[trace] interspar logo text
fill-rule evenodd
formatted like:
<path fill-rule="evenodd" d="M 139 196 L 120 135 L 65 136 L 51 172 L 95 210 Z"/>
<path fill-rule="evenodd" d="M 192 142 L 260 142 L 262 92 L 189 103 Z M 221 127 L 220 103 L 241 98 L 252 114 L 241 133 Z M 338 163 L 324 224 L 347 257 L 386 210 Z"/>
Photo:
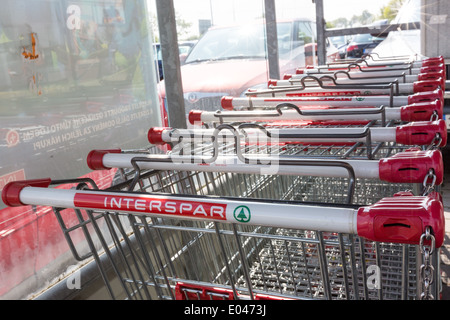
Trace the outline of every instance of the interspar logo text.
<path fill-rule="evenodd" d="M 331 92 L 309 92 L 291 93 L 287 93 L 286 96 L 289 97 L 307 97 L 328 96 L 341 96 L 358 95 L 363 94 L 361 91 L 335 91 Z M 364 93 L 364 94 L 368 94 L 369 93 Z"/>
<path fill-rule="evenodd" d="M 203 218 L 219 220 L 226 220 L 226 204 L 190 201 L 171 199 L 165 199 L 141 196 L 130 196 L 91 194 L 87 194 L 77 193 L 74 198 L 74 203 L 75 207 L 82 208 L 99 209 L 117 211 L 137 212 L 153 214 L 177 215 L 181 216 Z"/>

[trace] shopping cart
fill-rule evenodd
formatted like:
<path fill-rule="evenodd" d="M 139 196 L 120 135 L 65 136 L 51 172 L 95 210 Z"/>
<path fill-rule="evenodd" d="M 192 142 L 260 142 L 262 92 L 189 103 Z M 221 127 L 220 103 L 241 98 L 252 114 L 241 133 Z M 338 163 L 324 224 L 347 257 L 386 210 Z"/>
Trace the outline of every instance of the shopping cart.
<path fill-rule="evenodd" d="M 322 106 L 326 105 L 331 107 L 350 106 L 379 106 L 383 105 L 387 107 L 400 107 L 418 103 L 433 102 L 438 101 L 443 104 L 444 102 L 444 93 L 442 89 L 436 89 L 435 91 L 427 92 L 421 92 L 410 95 L 382 95 L 378 96 L 374 95 L 367 96 L 362 96 L 348 95 L 344 97 L 340 96 L 334 96 L 298 97 L 294 96 L 278 97 L 260 97 L 256 96 L 240 97 L 236 97 L 224 96 L 221 100 L 221 107 L 225 110 L 243 110 L 248 109 L 250 110 L 262 108 L 272 108 L 283 102 L 295 104 L 300 107 L 301 105 L 318 106 Z"/>
<path fill-rule="evenodd" d="M 380 57 L 375 53 L 365 55 L 359 59 L 341 60 L 316 67 L 312 66 L 307 66 L 303 68 L 298 68 L 296 72 L 298 74 L 328 74 L 343 70 L 346 70 L 353 73 L 358 77 L 364 77 L 368 75 L 384 77 L 389 76 L 399 76 L 404 74 L 411 75 L 416 75 L 429 72 L 438 72 L 445 68 L 445 60 L 442 56 L 436 57 L 427 57 L 411 56 L 397 57 L 393 59 L 384 57 Z"/>
<path fill-rule="evenodd" d="M 191 110 L 188 117 L 189 123 L 194 126 L 218 123 L 251 122 L 262 122 L 270 120 L 277 121 L 322 121 L 326 120 L 353 121 L 381 121 L 384 126 L 387 121 L 404 122 L 429 121 L 442 119 L 443 115 L 443 105 L 438 99 L 434 102 L 419 103 L 400 107 L 388 107 L 383 106 L 375 107 L 355 107 L 349 106 L 344 108 L 312 107 L 298 106 L 289 102 L 281 103 L 269 110 L 259 110 L 251 111 L 243 110 L 235 111 L 221 110 L 213 111 Z"/>
<path fill-rule="evenodd" d="M 141 155 L 131 154 L 139 168 L 132 166 L 134 177 L 110 190 L 62 190 L 41 188 L 51 184 L 50 180 L 15 183 L 4 191 L 4 201 L 10 205 L 29 204 L 54 206 L 68 239 L 70 234 L 85 229 L 87 239 L 97 237 L 114 263 L 114 270 L 121 282 L 119 287 L 128 298 L 143 298 L 276 299 L 351 299 L 366 298 L 406 299 L 417 296 L 417 258 L 421 235 L 415 234 L 410 244 L 383 243 L 383 239 L 349 230 L 359 212 L 391 208 L 396 212 L 403 207 L 409 213 L 410 199 L 421 212 L 432 203 L 437 208 L 431 220 L 437 219 L 432 230 L 438 247 L 441 242 L 441 235 L 434 230 L 442 227 L 441 206 L 433 191 L 426 196 L 415 197 L 410 193 L 400 193 L 397 197 L 378 200 L 371 206 L 362 206 L 353 201 L 351 186 L 346 191 L 346 183 L 327 177 L 328 181 L 310 181 L 309 185 L 297 173 L 293 176 L 248 174 L 238 173 L 226 170 L 207 172 L 210 167 L 197 162 L 197 169 L 174 167 L 180 170 L 146 169 Z M 387 216 L 378 221 L 392 232 L 392 236 L 406 240 L 400 231 L 415 229 L 405 216 L 398 217 Z M 130 152 L 95 151 L 90 154 L 90 165 L 112 166 L 106 159 L 110 155 L 130 157 Z M 403 190 L 395 183 L 388 189 L 386 184 L 371 194 L 372 199 Z M 76 207 L 79 223 L 69 227 L 63 220 L 70 207 Z M 321 161 L 324 167 L 342 166 L 351 177 L 353 169 L 344 161 Z M 154 166 L 157 161 L 170 166 L 167 156 L 147 155 Z M 118 262 L 109 248 L 106 234 L 115 240 L 115 250 L 120 251 Z M 293 222 L 286 220 L 295 212 L 305 212 L 305 216 L 299 218 L 299 231 Z M 102 266 L 104 278 L 113 297 L 119 297 L 107 276 L 107 267 Z M 178 220 L 177 211 L 182 217 L 209 216 L 207 221 Z M 374 270 L 381 273 L 379 282 L 367 282 L 371 277 L 366 270 Z M 101 261 L 92 240 L 92 251 L 101 266 Z M 373 181 L 367 180 L 364 187 L 375 188 Z M 264 216 L 277 211 L 274 221 Z M 290 165 L 304 166 L 306 164 L 291 160 Z M 222 219 L 229 217 L 232 225 L 222 223 Z M 151 207 L 150 211 L 140 215 L 139 210 Z M 107 231 L 98 226 L 103 220 Z M 310 187 L 307 193 L 297 187 Z M 128 235 L 129 229 L 134 231 L 132 240 Z M 43 194 L 27 196 L 29 191 Z M 126 266 L 126 275 L 122 274 L 122 264 Z M 75 255 L 82 257 L 72 245 Z M 318 198 L 320 194 L 333 199 Z M 191 194 L 188 198 L 176 194 Z M 252 224 L 246 222 L 251 214 Z M 161 218 L 163 213 L 172 219 Z M 332 224 L 327 227 L 313 224 Z M 313 191 L 314 186 L 323 190 Z M 424 231 L 423 225 L 416 230 Z M 127 191 L 117 193 L 114 189 Z M 368 198 L 359 201 L 368 203 Z M 339 219 L 346 227 L 340 226 Z"/>
<path fill-rule="evenodd" d="M 377 81 L 381 81 L 398 79 L 399 82 L 410 83 L 417 81 L 441 79 L 446 80 L 446 74 L 445 63 L 443 59 L 438 58 L 435 60 L 430 60 L 424 64 L 423 62 L 417 62 L 400 65 L 389 65 L 388 68 L 380 66 L 376 67 L 367 67 L 368 63 L 364 59 L 350 62 L 346 65 L 337 66 L 332 64 L 328 66 L 321 66 L 317 68 L 310 68 L 298 69 L 295 75 L 284 75 L 283 79 L 300 79 L 306 75 L 331 75 L 336 79 L 350 80 L 351 79 L 359 79 L 365 82 L 370 82 L 370 79 Z"/>
<path fill-rule="evenodd" d="M 93 253 L 112 298 L 146 298 L 269 299 L 369 299 L 376 298 L 395 299 L 416 297 L 419 278 L 415 258 L 420 254 L 418 250 L 430 253 L 443 242 L 443 207 L 436 193 L 432 192 L 426 196 L 414 196 L 410 193 L 403 193 L 393 197 L 385 198 L 370 206 L 300 203 L 296 201 L 221 197 L 199 195 L 199 181 L 193 186 L 193 181 L 204 179 L 204 189 L 212 188 L 205 185 L 210 176 L 190 173 L 182 175 L 152 170 L 141 176 L 140 182 L 148 188 L 156 187 L 172 189 L 170 194 L 163 194 L 86 189 L 86 183 L 82 182 L 76 189 L 46 188 L 53 182 L 49 179 L 11 183 L 3 192 L 3 200 L 9 205 L 47 205 L 53 207 L 75 255 L 82 259 Z M 244 188 L 244 180 L 233 177 L 216 176 L 213 183 L 221 190 Z M 69 235 L 82 230 L 90 247 L 90 254 L 80 256 Z M 71 226 L 65 224 L 65 216 L 76 213 L 79 224 Z M 109 259 L 106 264 L 100 259 L 96 242 L 100 243 Z M 115 287 L 108 274 L 108 268 L 112 268 L 119 280 Z M 264 191 L 280 194 L 280 181 Z M 177 195 L 182 185 L 184 194 L 191 188 L 195 189 L 195 195 Z M 432 270 L 431 260 L 425 260 L 421 269 Z M 422 296 L 429 298 L 434 294 L 426 289 Z M 164 179 L 170 179 L 171 183 L 164 183 Z M 114 245 L 111 250 L 109 236 Z"/>
<path fill-rule="evenodd" d="M 107 290 L 112 298 L 145 299 L 256 299 L 430 299 L 439 297 L 439 256 L 434 251 L 443 244 L 444 233 L 443 207 L 438 189 L 442 179 L 442 160 L 439 149 L 446 143 L 439 119 L 431 119 L 433 111 L 422 121 L 430 121 L 418 131 L 428 138 L 421 140 L 398 140 L 397 131 L 413 132 L 420 124 L 403 124 L 398 116 L 389 118 L 385 108 L 346 108 L 342 119 L 334 115 L 330 118 L 315 114 L 313 119 L 270 120 L 268 116 L 245 119 L 238 115 L 236 119 L 212 117 L 218 123 L 201 130 L 150 129 L 149 141 L 170 144 L 170 153 L 154 154 L 153 150 L 93 150 L 88 156 L 88 165 L 95 170 L 117 168 L 122 181 L 105 190 L 99 190 L 94 181 L 77 179 L 60 181 L 45 179 L 9 183 L 3 190 L 2 199 L 9 206 L 31 205 L 52 207 L 75 257 L 81 261 L 90 258 L 96 261 Z M 310 134 L 300 129 L 338 129 Z M 381 134 L 395 139 L 372 138 L 378 129 L 385 130 Z M 360 117 L 361 110 L 367 114 L 376 111 L 376 116 Z M 82 234 L 87 243 L 75 242 Z M 253 136 L 251 130 L 262 135 Z"/>
<path fill-rule="evenodd" d="M 271 80 L 271 84 L 280 86 L 281 85 L 292 85 L 304 78 L 312 75 L 319 76 L 324 79 L 328 77 L 340 84 L 381 83 L 397 82 L 405 84 L 431 80 L 438 80 L 444 88 L 445 84 L 446 74 L 444 68 L 436 68 L 436 70 L 428 69 L 423 70 L 429 72 L 424 72 L 417 74 L 406 74 L 405 69 L 400 69 L 401 72 L 396 73 L 388 70 L 384 71 L 377 71 L 365 70 L 358 68 L 359 72 L 353 72 L 346 70 L 341 70 L 333 72 L 314 72 L 295 74 L 284 74 L 282 80 Z"/>
<path fill-rule="evenodd" d="M 366 126 L 343 126 L 340 121 L 341 126 L 333 125 L 337 122 L 316 122 L 312 125 L 293 123 L 280 125 L 268 123 L 262 124 L 253 124 L 247 123 L 235 126 L 233 131 L 226 130 L 220 132 L 220 138 L 224 140 L 233 141 L 235 137 L 234 130 L 239 131 L 241 138 L 247 142 L 256 143 L 263 140 L 276 137 L 278 142 L 307 142 L 316 142 L 320 143 L 333 142 L 365 142 L 368 146 L 373 142 L 389 142 L 406 145 L 422 145 L 427 146 L 435 144 L 439 146 L 445 146 L 447 142 L 447 131 L 445 121 L 440 119 L 435 121 L 423 121 L 411 122 L 394 126 L 371 126 L 364 123 Z M 219 129 L 204 128 L 192 130 L 188 129 L 163 128 L 151 128 L 148 133 L 148 139 L 150 143 L 155 145 L 176 144 L 180 142 L 213 141 L 219 134 Z"/>
<path fill-rule="evenodd" d="M 299 77 L 284 75 L 288 79 L 280 80 L 269 80 L 268 85 L 274 88 L 286 87 L 298 85 L 306 86 L 306 84 L 311 85 L 333 86 L 338 87 L 342 85 L 356 87 L 360 84 L 371 85 L 386 85 L 393 83 L 396 92 L 401 94 L 410 93 L 417 93 L 425 91 L 431 91 L 439 87 L 445 90 L 446 79 L 444 77 L 443 79 L 444 71 L 431 73 L 421 74 L 417 76 L 420 81 L 409 82 L 409 79 L 406 79 L 406 74 L 403 78 L 397 77 L 384 78 L 376 77 L 357 77 L 353 78 L 349 73 L 344 73 L 348 77 L 346 78 L 337 76 L 343 73 L 341 72 L 337 72 L 332 75 L 322 75 L 318 77 L 309 75 L 302 75 Z"/>
<path fill-rule="evenodd" d="M 361 59 L 351 62 L 330 64 L 313 68 L 299 69 L 296 75 L 284 75 L 284 80 L 268 80 L 268 90 L 249 90 L 246 94 L 250 96 L 298 96 L 361 95 L 408 94 L 432 91 L 440 88 L 445 91 L 446 73 L 444 61 L 442 57 L 427 58 L 419 60 L 415 57 L 392 59 L 376 59 L 372 56 L 368 55 Z"/>
<path fill-rule="evenodd" d="M 401 193 L 394 197 L 384 198 L 368 206 L 355 205 L 350 196 L 355 191 L 346 190 L 346 179 L 304 180 L 297 176 L 243 174 L 224 171 L 218 172 L 171 170 L 141 170 L 137 179 L 130 179 L 108 190 L 87 189 L 84 180 L 74 189 L 46 189 L 51 180 L 16 182 L 4 187 L 3 200 L 8 205 L 45 205 L 52 206 L 75 256 L 81 261 L 93 255 L 99 266 L 107 288 L 113 298 L 150 298 L 269 299 L 405 299 L 416 298 L 422 289 L 425 297 L 438 296 L 438 288 L 433 292 L 422 288 L 418 268 L 421 264 L 429 270 L 437 264 L 428 260 L 417 263 L 423 249 L 426 253 L 443 243 L 443 217 L 442 206 L 437 194 L 432 192 L 425 196 L 414 196 L 410 193 Z M 379 197 L 386 193 L 394 194 L 399 185 L 379 185 L 376 193 L 374 179 L 368 179 L 363 183 L 357 183 L 372 192 L 357 191 L 369 198 Z M 89 250 L 83 254 L 72 240 L 81 232 L 87 237 Z M 350 176 L 352 171 L 344 162 L 331 161 L 322 165 L 331 166 L 341 165 L 347 168 Z M 423 242 L 422 233 L 435 240 L 428 250 Z M 385 228 L 385 232 L 369 227 L 374 223 Z M 382 212 L 365 223 L 366 213 L 369 217 L 376 212 Z M 54 181 L 54 183 L 73 183 L 78 181 Z M 102 252 L 108 257 L 106 261 L 99 257 Z M 432 237 L 426 233 L 427 227 L 431 228 Z M 199 217 L 205 220 L 185 220 Z"/>
<path fill-rule="evenodd" d="M 307 96 L 351 95 L 390 95 L 388 94 L 400 95 L 413 94 L 423 92 L 428 92 L 436 90 L 445 86 L 445 81 L 441 78 L 434 80 L 424 80 L 411 83 L 401 83 L 397 80 L 387 81 L 383 81 L 379 83 L 360 83 L 360 79 L 351 79 L 349 83 L 339 81 L 330 76 L 322 76 L 320 77 L 308 75 L 296 80 L 272 80 L 268 82 L 268 89 L 264 89 L 247 91 L 245 95 L 252 96 Z M 295 91 L 295 95 L 290 92 Z"/>

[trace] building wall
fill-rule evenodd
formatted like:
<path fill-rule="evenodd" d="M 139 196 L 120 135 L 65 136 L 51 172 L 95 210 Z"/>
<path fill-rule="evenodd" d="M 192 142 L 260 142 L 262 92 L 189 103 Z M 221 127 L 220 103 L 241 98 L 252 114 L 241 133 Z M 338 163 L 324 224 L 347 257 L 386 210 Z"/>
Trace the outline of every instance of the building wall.
<path fill-rule="evenodd" d="M 450 1 L 446 0 L 422 0 L 422 15 L 421 19 L 422 39 L 422 51 L 425 56 L 436 56 L 441 55 L 450 60 L 450 40 L 448 36 L 450 33 Z"/>

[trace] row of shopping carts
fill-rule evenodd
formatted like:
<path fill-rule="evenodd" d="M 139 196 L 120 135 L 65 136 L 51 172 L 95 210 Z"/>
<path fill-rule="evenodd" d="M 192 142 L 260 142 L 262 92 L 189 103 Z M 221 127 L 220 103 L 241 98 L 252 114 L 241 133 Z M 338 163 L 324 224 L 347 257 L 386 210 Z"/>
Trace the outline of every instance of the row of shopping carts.
<path fill-rule="evenodd" d="M 282 80 L 269 82 L 267 89 L 247 92 L 247 97 L 223 97 L 221 111 L 190 111 L 188 128 L 150 128 L 148 138 L 152 146 L 141 150 L 108 149 L 91 151 L 87 157 L 88 166 L 94 170 L 116 169 L 120 181 L 106 190 L 99 190 L 94 181 L 87 179 L 58 180 L 44 179 L 12 182 L 3 189 L 3 201 L 10 206 L 43 205 L 52 207 L 75 257 L 80 260 L 95 259 L 107 289 L 113 299 L 239 299 L 243 300 L 332 299 L 438 299 L 440 290 L 438 249 L 444 242 L 444 221 L 442 199 L 438 189 L 443 181 L 443 161 L 440 149 L 446 145 L 447 133 L 442 114 L 446 75 L 443 58 L 396 57 L 382 58 L 371 54 L 359 60 L 300 70 Z"/>

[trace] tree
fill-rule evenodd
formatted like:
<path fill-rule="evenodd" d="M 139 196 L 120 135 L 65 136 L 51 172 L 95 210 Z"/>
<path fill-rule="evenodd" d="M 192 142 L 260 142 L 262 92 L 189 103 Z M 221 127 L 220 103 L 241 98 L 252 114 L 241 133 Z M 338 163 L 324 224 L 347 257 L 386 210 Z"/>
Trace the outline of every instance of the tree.
<path fill-rule="evenodd" d="M 177 13 L 175 15 L 177 30 L 177 35 L 179 40 L 184 40 L 189 33 L 189 28 L 193 27 L 192 26 L 192 23 L 185 20 Z M 152 14 L 152 18 L 150 20 L 153 33 L 154 37 L 154 42 L 159 42 L 159 30 L 157 16 L 154 14 Z M 193 38 L 191 36 L 189 39 Z"/>
<path fill-rule="evenodd" d="M 336 19 L 331 22 L 331 23 L 333 26 L 334 27 L 345 28 L 349 26 L 349 22 L 346 17 L 343 17 Z"/>
<path fill-rule="evenodd" d="M 381 8 L 381 19 L 388 19 L 389 21 L 393 20 L 396 16 L 399 10 L 403 4 L 406 0 L 390 0 L 388 4 L 385 6 Z"/>
<path fill-rule="evenodd" d="M 192 27 L 192 23 L 185 20 L 177 13 L 176 14 L 176 19 L 177 31 L 178 39 L 180 39 L 180 40 L 184 38 L 188 35 L 190 30 L 188 30 Z"/>

